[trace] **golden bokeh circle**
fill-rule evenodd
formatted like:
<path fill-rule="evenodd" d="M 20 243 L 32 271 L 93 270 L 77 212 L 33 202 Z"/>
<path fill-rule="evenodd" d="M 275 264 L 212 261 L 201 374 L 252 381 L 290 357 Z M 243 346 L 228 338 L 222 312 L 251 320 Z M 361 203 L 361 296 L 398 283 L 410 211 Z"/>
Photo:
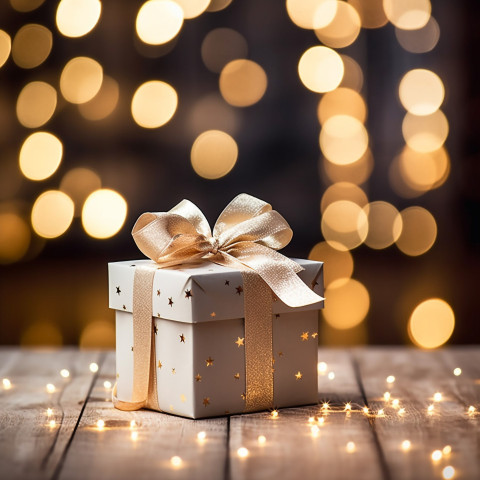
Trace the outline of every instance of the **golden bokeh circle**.
<path fill-rule="evenodd" d="M 40 236 L 46 238 L 55 238 L 60 236 L 65 233 L 70 226 L 72 222 L 74 214 L 74 204 L 71 198 L 63 192 L 56 190 L 50 190 L 43 193 L 35 200 L 31 214 L 31 220 L 34 231 Z"/>
<path fill-rule="evenodd" d="M 56 22 L 58 30 L 65 36 L 75 38 L 81 37 L 89 33 L 97 24 L 101 15 L 102 5 L 100 0 L 61 0 L 58 5 L 56 13 Z"/>
<path fill-rule="evenodd" d="M 363 208 L 369 202 L 366 193 L 356 184 L 348 182 L 338 182 L 329 186 L 322 195 L 320 206 L 320 211 L 324 214 L 325 209 L 333 202 L 341 200 L 347 200 L 357 204 L 358 205 Z"/>
<path fill-rule="evenodd" d="M 12 45 L 12 57 L 15 63 L 20 67 L 26 69 L 31 69 L 37 67 L 45 61 L 51 52 L 53 42 L 51 30 L 39 24 L 26 24 L 19 29 L 14 38 Z"/>
<path fill-rule="evenodd" d="M 383 0 L 384 11 L 389 21 L 398 28 L 406 30 L 417 30 L 424 27 L 430 18 L 431 14 L 431 5 L 430 0 Z"/>
<path fill-rule="evenodd" d="M 54 87 L 45 82 L 35 81 L 26 85 L 21 91 L 17 99 L 16 108 L 16 114 L 19 122 L 24 126 L 28 128 L 37 128 L 42 126 L 48 122 L 54 114 L 57 104 L 57 93 Z"/>
<path fill-rule="evenodd" d="M 68 62 L 62 71 L 60 79 L 60 89 L 64 97 L 68 102 L 76 104 L 86 103 L 96 96 L 102 86 L 103 78 L 103 70 L 101 65 L 94 59 L 87 57 L 75 57 Z"/>
<path fill-rule="evenodd" d="M 368 204 L 363 208 L 367 215 L 369 228 L 367 236 L 364 243 L 372 249 L 385 249 L 397 241 L 401 234 L 403 226 L 399 212 L 396 207 L 389 203 L 384 201 L 376 201 Z"/>
<path fill-rule="evenodd" d="M 358 119 L 360 122 L 365 123 L 367 112 L 366 104 L 363 98 L 356 90 L 343 87 L 339 87 L 334 90 L 326 93 L 320 99 L 317 110 L 317 116 L 321 125 L 323 125 L 330 117 L 337 115 L 347 115 Z"/>
<path fill-rule="evenodd" d="M 405 141 L 409 147 L 418 152 L 425 153 L 440 149 L 446 140 L 449 132 L 449 125 L 447 119 L 441 110 L 438 110 L 429 115 L 419 116 L 407 112 L 402 123 L 402 131 Z"/>
<path fill-rule="evenodd" d="M 78 167 L 70 170 L 64 175 L 60 183 L 60 190 L 66 193 L 74 201 L 75 207 L 75 216 L 79 216 L 83 205 L 86 199 L 92 192 L 101 188 L 101 179 L 93 170 L 83 167 Z"/>
<path fill-rule="evenodd" d="M 341 248 L 334 248 L 326 242 L 324 241 L 316 244 L 311 250 L 308 256 L 308 259 L 318 261 L 322 261 L 327 266 L 324 270 L 324 285 L 327 287 L 336 280 L 343 279 L 347 280 L 352 276 L 354 268 L 354 263 L 352 254 L 348 251 L 341 251 Z"/>
<path fill-rule="evenodd" d="M 101 87 L 97 94 L 90 101 L 77 105 L 82 116 L 88 120 L 93 121 L 97 121 L 102 120 L 111 115 L 117 106 L 120 96 L 119 85 L 117 81 L 109 76 L 104 75 Z"/>
<path fill-rule="evenodd" d="M 396 242 L 397 247 L 405 254 L 409 256 L 418 256 L 427 252 L 433 245 L 437 236 L 437 227 L 435 219 L 429 211 L 422 207 L 416 206 L 412 206 L 401 211 L 396 223 L 401 223 L 401 233 Z M 398 225 L 394 228 L 400 228 Z"/>
<path fill-rule="evenodd" d="M 0 264 L 9 264 L 17 261 L 24 257 L 28 250 L 31 239 L 31 235 L 30 228 L 22 217 L 16 213 L 7 211 L 7 212 L 0 213 Z"/>
<path fill-rule="evenodd" d="M 10 55 L 11 51 L 11 38 L 9 34 L 3 30 L 0 29 L 0 68 L 3 66 L 8 59 Z"/>
<path fill-rule="evenodd" d="M 337 11 L 338 5 L 340 3 L 335 0 L 286 0 L 286 7 L 287 13 L 292 22 L 300 28 L 309 29 L 314 29 L 327 26 L 334 18 Z"/>
<path fill-rule="evenodd" d="M 402 78 L 399 85 L 399 97 L 402 104 L 407 111 L 415 115 L 422 116 L 431 114 L 438 110 L 444 99 L 445 91 L 443 84 L 439 76 L 427 69 L 414 69 L 407 72 Z"/>

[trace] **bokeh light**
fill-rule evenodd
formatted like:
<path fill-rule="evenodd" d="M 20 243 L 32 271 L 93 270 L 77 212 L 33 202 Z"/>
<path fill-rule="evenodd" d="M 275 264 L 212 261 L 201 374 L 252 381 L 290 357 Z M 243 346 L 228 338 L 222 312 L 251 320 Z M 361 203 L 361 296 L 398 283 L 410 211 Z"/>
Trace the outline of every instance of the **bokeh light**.
<path fill-rule="evenodd" d="M 419 29 L 425 26 L 430 18 L 431 10 L 431 5 L 430 0 L 383 0 L 383 4 L 385 13 L 390 22 L 397 27 L 406 30 L 414 30 Z"/>
<path fill-rule="evenodd" d="M 361 207 L 363 207 L 369 202 L 366 194 L 360 187 L 353 183 L 347 182 L 338 182 L 328 187 L 322 196 L 320 207 L 322 214 L 330 204 L 336 201 L 343 200 L 347 200 L 355 203 Z"/>
<path fill-rule="evenodd" d="M 439 298 L 432 298 L 422 302 L 416 306 L 410 317 L 408 325 L 408 331 L 410 338 L 417 346 L 430 349 L 438 347 L 446 343 L 453 333 L 455 325 L 455 315 L 450 305 L 445 301 Z"/>
<path fill-rule="evenodd" d="M 174 88 L 166 82 L 155 80 L 144 83 L 138 87 L 132 99 L 131 107 L 131 111 L 133 118 L 138 125 L 144 128 L 157 128 L 169 122 L 177 109 L 178 97 Z"/>
<path fill-rule="evenodd" d="M 355 118 L 364 123 L 365 123 L 367 112 L 367 108 L 363 97 L 356 91 L 349 88 L 340 87 L 324 94 L 318 104 L 317 114 L 320 124 L 324 124 L 330 117 L 337 115 L 347 115 Z"/>
<path fill-rule="evenodd" d="M 202 14 L 207 8 L 209 6 L 210 0 L 175 0 L 176 3 L 179 4 L 183 11 L 183 15 L 185 19 L 190 19 L 195 18 Z"/>
<path fill-rule="evenodd" d="M 94 238 L 101 239 L 109 238 L 115 235 L 122 227 L 125 221 L 127 213 L 127 203 L 123 197 L 116 191 L 109 189 L 99 189 L 90 194 L 85 201 L 82 211 L 82 224 L 87 234 Z"/>
<path fill-rule="evenodd" d="M 358 119 L 348 115 L 336 115 L 326 120 L 321 130 L 319 138 L 320 147 L 325 157 L 333 163 L 344 165 L 352 163 L 360 159 L 367 149 L 368 145 L 368 134 L 363 124 Z"/>
<path fill-rule="evenodd" d="M 73 219 L 74 213 L 74 204 L 71 198 L 63 192 L 55 190 L 50 190 L 43 193 L 36 199 L 32 209 L 31 217 L 32 227 L 39 236 L 46 238 L 55 238 L 60 236 L 67 231 Z"/>
<path fill-rule="evenodd" d="M 225 102 L 223 98 L 217 93 L 212 93 L 202 97 L 194 103 L 189 114 L 188 123 L 191 133 L 196 136 L 206 130 L 221 130 L 233 135 L 237 132 L 240 125 L 240 120 L 238 115 L 238 111 Z"/>
<path fill-rule="evenodd" d="M 383 6 L 383 0 L 348 0 L 346 1 L 355 8 L 360 16 L 362 28 L 370 29 L 379 28 L 385 25 L 388 21 Z"/>
<path fill-rule="evenodd" d="M 258 102 L 264 96 L 267 86 L 267 75 L 261 66 L 255 62 L 245 59 L 238 59 L 230 62 L 221 70 L 219 81 L 219 86 L 221 94 L 226 101 L 233 106 L 244 107 L 252 105 Z"/>
<path fill-rule="evenodd" d="M 335 281 L 343 278 L 345 282 L 352 276 L 354 268 L 354 263 L 352 255 L 349 251 L 341 251 L 342 245 L 340 249 L 334 248 L 326 242 L 318 242 L 311 250 L 308 256 L 309 260 L 322 261 L 329 267 L 324 268 L 324 284 L 326 288 Z"/>
<path fill-rule="evenodd" d="M 115 348 L 115 326 L 110 322 L 102 320 L 96 320 L 87 324 L 82 331 L 79 343 L 80 348 L 87 349 L 110 349 Z"/>
<path fill-rule="evenodd" d="M 286 0 L 286 6 L 287 12 L 292 22 L 300 28 L 309 29 L 321 28 L 329 24 L 335 16 L 339 2 L 335 0 Z"/>
<path fill-rule="evenodd" d="M 0 68 L 3 66 L 8 59 L 10 55 L 11 49 L 11 38 L 9 34 L 3 30 L 0 29 Z"/>
<path fill-rule="evenodd" d="M 57 325 L 49 321 L 36 321 L 28 326 L 22 334 L 20 342 L 21 346 L 61 346 L 63 343 L 63 336 Z"/>
<path fill-rule="evenodd" d="M 359 35 L 361 27 L 361 22 L 359 14 L 352 5 L 343 1 L 338 1 L 335 15 L 331 22 L 327 25 L 323 27 L 315 29 L 315 33 L 318 39 L 327 46 L 334 48 L 343 48 L 352 44 Z"/>
<path fill-rule="evenodd" d="M 233 29 L 227 28 L 218 28 L 209 32 L 205 37 L 202 43 L 201 50 L 202 59 L 206 67 L 211 71 L 216 73 L 220 73 L 224 66 L 231 61 L 237 59 L 246 57 L 248 52 L 248 45 L 243 35 Z"/>
<path fill-rule="evenodd" d="M 0 264 L 7 264 L 15 262 L 21 259 L 27 252 L 30 244 L 31 236 L 30 228 L 21 216 L 14 212 L 0 212 Z"/>
<path fill-rule="evenodd" d="M 330 183 L 341 182 L 343 181 L 353 183 L 360 185 L 368 180 L 373 170 L 374 164 L 373 157 L 369 148 L 368 147 L 365 153 L 358 161 L 345 165 L 341 165 L 335 164 L 325 159 L 321 163 L 321 168 Z"/>
<path fill-rule="evenodd" d="M 299 61 L 298 68 L 299 76 L 302 82 L 308 89 L 318 93 L 323 93 L 333 90 L 338 87 L 342 79 L 344 72 L 344 65 L 341 57 L 337 52 L 327 47 L 321 46 L 316 46 L 310 48 L 304 52 Z"/>
<path fill-rule="evenodd" d="M 422 207 L 416 206 L 412 206 L 401 211 L 396 223 L 402 222 L 401 234 L 396 241 L 397 247 L 405 254 L 411 256 L 418 256 L 427 252 L 433 245 L 436 239 L 437 233 L 437 227 L 436 222 L 432 214 L 427 210 Z"/>
<path fill-rule="evenodd" d="M 37 128 L 43 125 L 49 121 L 53 115 L 55 111 L 57 103 L 57 93 L 54 87 L 45 82 L 35 81 L 26 85 L 21 91 L 18 97 L 16 107 L 16 112 L 18 120 L 22 125 L 28 128 Z"/>
<path fill-rule="evenodd" d="M 217 130 L 211 130 L 203 133 L 196 138 L 192 146 L 191 153 L 191 163 L 194 170 L 199 176 L 208 179 L 217 179 L 222 177 L 229 173 L 233 168 L 238 158 L 238 147 L 234 139 L 225 132 Z"/>
<path fill-rule="evenodd" d="M 20 28 L 13 39 L 12 50 L 12 57 L 14 61 L 19 67 L 27 69 L 35 68 L 44 62 L 50 53 L 52 48 L 52 32 L 47 28 L 38 24 L 27 24 Z"/>
<path fill-rule="evenodd" d="M 99 91 L 101 87 L 103 79 L 103 70 L 101 65 L 93 59 L 88 57 L 75 57 L 66 64 L 61 74 L 60 81 L 60 89 L 65 99 L 70 102 L 75 104 L 79 104 L 87 102 L 93 98 Z"/>
<path fill-rule="evenodd" d="M 341 250 L 349 250 L 354 248 L 361 244 L 367 236 L 368 232 L 368 218 L 362 207 L 355 203 L 347 200 L 339 200 L 328 205 L 323 214 L 321 221 L 321 227 L 322 233 L 326 241 L 334 248 Z"/>
<path fill-rule="evenodd" d="M 402 131 L 405 141 L 409 147 L 418 152 L 429 152 L 440 149 L 447 138 L 449 130 L 448 122 L 445 116 L 441 110 L 438 110 L 429 115 L 420 116 L 414 115 L 409 112 L 405 115 L 402 125 Z"/>
<path fill-rule="evenodd" d="M 406 30 L 395 28 L 395 35 L 400 45 L 407 51 L 413 53 L 426 53 L 431 51 L 438 43 L 440 36 L 440 28 L 436 20 L 432 17 L 431 17 L 424 27 L 414 30 Z"/>
<path fill-rule="evenodd" d="M 339 86 L 352 89 L 358 92 L 362 90 L 364 81 L 364 77 L 362 69 L 356 60 L 349 56 L 344 54 L 340 54 L 344 67 L 344 74 Z"/>
<path fill-rule="evenodd" d="M 82 116 L 88 120 L 93 121 L 97 121 L 102 120 L 110 115 L 115 109 L 118 103 L 120 94 L 119 89 L 119 85 L 117 81 L 109 76 L 104 75 L 101 87 L 97 94 L 89 101 L 78 105 L 78 107 Z"/>
<path fill-rule="evenodd" d="M 226 8 L 231 4 L 233 0 L 211 0 L 208 7 L 206 11 L 211 12 L 215 12 L 220 11 Z"/>
<path fill-rule="evenodd" d="M 349 278 L 350 279 L 338 279 L 331 283 L 325 290 L 325 297 L 328 298 L 328 308 L 322 310 L 323 317 L 330 326 L 337 329 L 348 329 L 356 326 L 364 320 L 370 308 L 370 297 L 368 291 L 364 285 L 357 280 Z"/>
<path fill-rule="evenodd" d="M 90 193 L 101 188 L 101 179 L 92 169 L 81 167 L 70 169 L 63 177 L 60 184 L 60 190 L 67 194 L 73 201 L 75 205 L 75 216 L 80 216 L 83 204 Z"/>
<path fill-rule="evenodd" d="M 422 116 L 432 114 L 439 108 L 443 101 L 445 93 L 444 87 L 442 81 L 434 72 L 424 69 L 414 69 L 407 72 L 403 77 L 399 85 L 399 94 L 400 100 L 405 109 L 412 114 Z"/>
<path fill-rule="evenodd" d="M 100 0 L 61 0 L 58 5 L 56 15 L 56 22 L 58 30 L 65 36 L 74 38 L 83 36 L 90 32 L 97 24 L 101 14 L 102 5 Z"/>
<path fill-rule="evenodd" d="M 403 227 L 403 223 L 397 209 L 390 203 L 383 201 L 376 201 L 368 204 L 364 209 L 367 215 L 369 228 L 367 236 L 364 243 L 372 249 L 383 249 L 388 247 L 394 243 L 399 237 Z"/>
<path fill-rule="evenodd" d="M 176 2 L 169 0 L 149 0 L 143 4 L 139 10 L 136 20 L 136 31 L 139 38 L 145 43 L 152 45 L 161 45 L 173 39 L 179 32 L 183 25 L 184 13 L 182 8 Z"/>
<path fill-rule="evenodd" d="M 37 8 L 44 3 L 45 0 L 10 0 L 10 3 L 13 9 L 20 12 L 29 12 L 36 9 Z"/>
<path fill-rule="evenodd" d="M 63 146 L 60 140 L 54 135 L 48 132 L 34 132 L 24 141 L 19 154 L 19 166 L 24 176 L 31 180 L 43 180 L 51 176 L 57 169 L 62 159 L 63 151 Z"/>

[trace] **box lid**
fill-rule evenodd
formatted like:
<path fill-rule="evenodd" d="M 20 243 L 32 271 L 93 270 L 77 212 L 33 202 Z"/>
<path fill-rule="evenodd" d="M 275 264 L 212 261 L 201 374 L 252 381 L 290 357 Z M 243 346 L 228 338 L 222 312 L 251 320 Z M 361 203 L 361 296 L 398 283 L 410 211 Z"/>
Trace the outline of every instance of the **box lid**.
<path fill-rule="evenodd" d="M 154 277 L 152 295 L 153 316 L 188 323 L 194 323 L 243 317 L 244 304 L 242 275 L 241 271 L 206 261 L 199 262 L 173 267 L 166 269 L 157 268 Z M 132 312 L 133 298 L 133 286 L 135 267 L 141 265 L 155 267 L 153 260 L 139 260 L 108 263 L 109 279 L 109 308 Z M 305 269 L 298 274 L 301 280 L 318 294 L 323 296 L 323 263 L 301 259 L 293 259 Z M 289 307 L 280 300 L 275 300 L 272 307 L 274 313 L 283 313 L 295 311 L 316 310 L 324 307 L 322 302 L 296 308 Z"/>

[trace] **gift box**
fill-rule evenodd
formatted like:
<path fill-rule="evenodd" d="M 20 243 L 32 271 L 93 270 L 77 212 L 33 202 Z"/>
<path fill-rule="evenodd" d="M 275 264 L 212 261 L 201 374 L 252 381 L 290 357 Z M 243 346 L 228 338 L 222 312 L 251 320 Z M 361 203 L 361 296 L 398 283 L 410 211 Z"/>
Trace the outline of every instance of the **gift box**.
<path fill-rule="evenodd" d="M 117 399 L 122 402 L 133 402 L 134 374 L 133 291 L 135 269 L 140 266 L 155 269 L 151 292 L 154 358 L 151 363 L 155 366 L 156 386 L 159 410 L 187 417 L 199 418 L 246 412 L 247 400 L 243 279 L 240 271 L 210 262 L 159 269 L 149 260 L 109 263 L 109 306 L 116 311 L 116 329 Z M 272 304 L 272 350 L 271 367 L 273 375 L 273 408 L 317 403 L 317 384 L 318 310 L 323 307 L 323 301 L 294 309 L 274 297 Z M 305 260 L 295 260 L 304 270 L 299 273 L 299 278 L 319 295 L 323 294 L 323 263 Z"/>
<path fill-rule="evenodd" d="M 220 215 L 212 231 L 202 212 L 191 202 L 184 200 L 170 211 L 141 214 L 131 233 L 139 249 L 151 260 L 109 263 L 110 307 L 116 311 L 117 381 L 113 391 L 114 406 L 122 410 L 146 408 L 197 418 L 256 411 L 317 402 L 317 346 L 318 310 L 323 307 L 323 266 L 321 262 L 288 259 L 277 251 L 289 243 L 293 233 L 285 219 L 267 203 L 249 195 L 241 194 L 232 200 Z"/>

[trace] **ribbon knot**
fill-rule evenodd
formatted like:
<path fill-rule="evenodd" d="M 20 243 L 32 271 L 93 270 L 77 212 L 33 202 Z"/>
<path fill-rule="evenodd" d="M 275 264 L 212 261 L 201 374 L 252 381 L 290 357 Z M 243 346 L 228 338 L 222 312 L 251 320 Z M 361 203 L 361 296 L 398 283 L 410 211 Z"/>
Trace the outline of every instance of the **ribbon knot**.
<path fill-rule="evenodd" d="M 210 254 L 211 253 L 214 255 L 218 253 L 219 246 L 219 242 L 217 238 L 212 237 L 210 240 L 211 248 Z"/>

